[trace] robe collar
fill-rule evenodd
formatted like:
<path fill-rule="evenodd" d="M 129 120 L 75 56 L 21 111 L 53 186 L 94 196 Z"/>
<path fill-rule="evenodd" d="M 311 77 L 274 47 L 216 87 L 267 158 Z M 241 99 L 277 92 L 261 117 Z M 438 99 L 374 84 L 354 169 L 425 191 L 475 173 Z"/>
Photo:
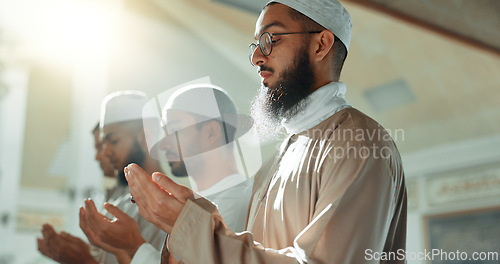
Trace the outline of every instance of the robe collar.
<path fill-rule="evenodd" d="M 339 111 L 346 108 L 351 107 L 351 106 L 347 101 L 345 97 L 346 89 L 346 85 L 342 82 L 333 82 L 321 87 L 308 96 L 307 103 L 304 110 L 303 110 L 293 117 L 289 119 L 283 119 L 282 124 L 285 128 L 288 134 L 297 134 L 313 127 L 317 125 Z"/>

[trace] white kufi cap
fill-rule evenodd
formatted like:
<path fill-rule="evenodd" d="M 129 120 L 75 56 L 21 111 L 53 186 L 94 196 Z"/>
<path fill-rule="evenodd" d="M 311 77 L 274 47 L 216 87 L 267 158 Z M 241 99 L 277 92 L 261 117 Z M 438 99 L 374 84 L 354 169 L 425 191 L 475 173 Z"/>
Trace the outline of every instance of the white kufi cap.
<path fill-rule="evenodd" d="M 148 99 L 145 93 L 139 91 L 128 90 L 124 91 L 120 91 L 109 94 L 104 99 L 101 104 L 101 113 L 100 124 L 101 128 L 110 124 L 135 120 L 141 120 L 144 118 L 154 118 L 158 116 L 152 110 L 151 113 L 143 111 L 143 106 L 147 103 Z"/>
<path fill-rule="evenodd" d="M 283 4 L 303 14 L 319 24 L 329 30 L 342 41 L 348 51 L 350 45 L 352 30 L 352 22 L 350 14 L 338 0 L 272 0 L 267 4 L 274 2 Z"/>

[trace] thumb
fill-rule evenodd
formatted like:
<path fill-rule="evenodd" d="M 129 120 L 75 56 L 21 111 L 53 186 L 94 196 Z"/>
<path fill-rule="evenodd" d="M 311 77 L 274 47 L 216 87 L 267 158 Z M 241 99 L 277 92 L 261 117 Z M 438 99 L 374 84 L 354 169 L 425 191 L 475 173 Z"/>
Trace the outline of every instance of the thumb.
<path fill-rule="evenodd" d="M 118 219 L 122 219 L 129 218 L 131 217 L 117 207 L 110 203 L 105 203 L 104 208 L 112 215 Z"/>
<path fill-rule="evenodd" d="M 171 179 L 167 176 L 161 173 L 157 172 L 156 172 L 152 174 L 153 181 L 162 189 L 170 193 L 181 202 L 185 203 L 188 198 L 193 195 L 193 192 L 188 188 L 184 186 L 180 185 L 176 183 Z"/>

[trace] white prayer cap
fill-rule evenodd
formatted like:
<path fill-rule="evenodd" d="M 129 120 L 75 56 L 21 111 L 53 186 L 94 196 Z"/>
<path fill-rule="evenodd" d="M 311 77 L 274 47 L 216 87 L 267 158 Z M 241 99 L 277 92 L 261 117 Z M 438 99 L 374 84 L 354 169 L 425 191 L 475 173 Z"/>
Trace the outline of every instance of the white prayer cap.
<path fill-rule="evenodd" d="M 218 119 L 236 128 L 236 137 L 245 134 L 251 127 L 253 123 L 251 119 L 247 115 L 238 114 L 233 100 L 225 90 L 215 85 L 209 84 L 192 84 L 181 88 L 173 93 L 169 98 L 162 111 L 163 116 L 162 120 L 168 124 L 167 112 L 174 112 L 178 111 L 190 113 L 197 116 L 197 120 L 193 120 L 193 122 L 200 122 L 214 119 Z M 194 123 L 185 122 L 182 126 L 177 126 L 177 129 L 182 129 L 196 124 Z M 174 133 L 172 132 L 167 124 L 167 133 Z"/>
<path fill-rule="evenodd" d="M 188 128 L 209 120 L 217 120 L 224 123 L 225 142 L 221 142 L 222 145 L 213 145 L 214 148 L 230 143 L 249 132 L 253 124 L 252 120 L 248 115 L 238 114 L 234 102 L 225 90 L 215 85 L 204 83 L 199 84 L 192 84 L 181 87 L 170 95 L 162 111 L 163 116 L 162 121 L 165 129 L 165 133 L 170 135 L 175 133 L 183 135 L 183 131 Z M 156 158 L 158 154 L 162 138 L 154 139 L 147 141 L 151 156 Z M 168 117 L 176 119 L 176 113 L 186 113 L 194 115 L 197 118 L 185 120 L 182 122 L 172 122 Z M 151 142 L 154 144 L 149 148 Z M 173 126 L 169 124 L 177 123 Z"/>
<path fill-rule="evenodd" d="M 219 118 L 223 115 L 236 115 L 236 108 L 232 100 L 225 90 L 217 86 L 210 84 L 191 84 L 193 85 L 188 85 L 178 90 L 170 97 L 165 106 L 162 112 L 165 114 L 167 110 L 178 110 L 194 114 L 205 117 L 209 119 Z"/>
<path fill-rule="evenodd" d="M 352 22 L 350 14 L 348 12 L 338 0 L 272 0 L 267 3 L 269 4 L 274 2 L 283 4 L 305 15 L 322 26 L 329 30 L 342 41 L 348 51 L 350 45 L 352 30 Z"/>
<path fill-rule="evenodd" d="M 152 111 L 143 112 L 143 106 L 147 103 L 148 99 L 145 93 L 138 91 L 126 90 L 111 93 L 104 98 L 101 105 L 100 128 L 110 124 L 135 120 L 141 120 L 144 118 L 154 118 L 158 116 Z"/>

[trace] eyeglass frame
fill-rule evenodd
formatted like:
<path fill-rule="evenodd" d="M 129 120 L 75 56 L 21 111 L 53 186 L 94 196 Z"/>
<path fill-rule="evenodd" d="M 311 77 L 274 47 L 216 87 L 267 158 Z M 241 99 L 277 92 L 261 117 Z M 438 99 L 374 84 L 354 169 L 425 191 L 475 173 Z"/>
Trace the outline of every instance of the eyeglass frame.
<path fill-rule="evenodd" d="M 278 33 L 274 33 L 264 32 L 259 36 L 257 44 L 255 43 L 250 43 L 248 47 L 249 54 L 248 54 L 251 65 L 255 66 L 252 61 L 253 54 L 254 54 L 258 47 L 263 55 L 267 57 L 268 56 L 272 53 L 273 43 L 272 37 L 275 36 L 287 35 L 298 34 L 315 34 L 323 32 L 321 31 L 306 31 L 302 32 L 298 32 Z M 268 54 L 265 54 L 261 47 L 260 42 L 261 38 L 267 33 L 270 37 L 271 42 L 270 43 L 270 50 Z"/>

